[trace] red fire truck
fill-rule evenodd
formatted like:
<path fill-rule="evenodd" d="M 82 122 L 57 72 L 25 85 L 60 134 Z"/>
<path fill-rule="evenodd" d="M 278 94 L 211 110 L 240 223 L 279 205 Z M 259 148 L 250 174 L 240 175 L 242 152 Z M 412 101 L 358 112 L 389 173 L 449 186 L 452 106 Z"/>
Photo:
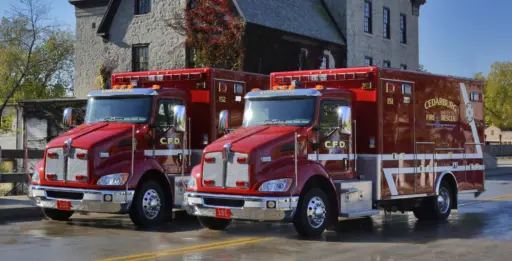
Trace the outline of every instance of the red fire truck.
<path fill-rule="evenodd" d="M 368 217 L 384 211 L 412 211 L 418 219 L 445 220 L 458 205 L 457 198 L 460 193 L 475 193 L 477 197 L 484 189 L 484 169 L 482 149 L 484 130 L 483 82 L 470 79 L 375 67 L 271 73 L 271 90 L 255 90 L 247 93 L 242 127 L 211 143 L 204 149 L 201 164 L 193 168 L 184 199 L 187 212 L 198 217 L 203 226 L 212 229 L 224 229 L 234 220 L 273 221 L 292 222 L 297 232 L 304 236 L 316 236 L 335 225 L 340 218 Z M 227 127 L 222 125 L 220 131 Z"/>
<path fill-rule="evenodd" d="M 112 74 L 112 89 L 92 90 L 88 95 L 85 122 L 50 141 L 45 148 L 44 159 L 38 163 L 31 177 L 31 184 L 28 193 L 34 204 L 40 207 L 49 218 L 56 220 L 66 220 L 75 212 L 127 213 L 137 226 L 155 225 L 172 218 L 172 209 L 182 209 L 184 187 L 191 168 L 199 162 L 203 148 L 223 134 L 216 131 L 218 119 L 227 120 L 225 116 L 229 112 L 233 126 L 241 126 L 246 92 L 252 88 L 268 88 L 269 76 L 210 68 L 185 69 L 118 73 Z M 71 108 L 64 111 L 64 126 L 70 126 L 73 119 Z"/>

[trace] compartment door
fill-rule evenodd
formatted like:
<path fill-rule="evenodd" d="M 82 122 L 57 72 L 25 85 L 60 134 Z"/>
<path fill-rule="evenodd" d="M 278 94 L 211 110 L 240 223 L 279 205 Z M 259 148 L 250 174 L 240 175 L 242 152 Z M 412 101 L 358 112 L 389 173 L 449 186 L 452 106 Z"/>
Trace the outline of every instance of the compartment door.
<path fill-rule="evenodd" d="M 215 105 L 216 109 L 215 112 L 216 126 L 218 125 L 219 113 L 223 110 L 228 110 L 230 114 L 230 120 L 231 128 L 235 129 L 241 126 L 243 121 L 244 102 L 243 98 L 246 93 L 246 82 L 222 79 L 214 79 L 215 92 L 214 96 L 216 100 Z"/>

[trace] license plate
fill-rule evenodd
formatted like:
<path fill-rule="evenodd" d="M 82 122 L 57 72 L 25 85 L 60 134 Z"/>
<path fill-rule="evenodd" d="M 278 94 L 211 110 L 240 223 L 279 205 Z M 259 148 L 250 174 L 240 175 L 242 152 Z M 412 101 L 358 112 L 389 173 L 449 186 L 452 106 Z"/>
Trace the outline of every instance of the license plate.
<path fill-rule="evenodd" d="M 71 203 L 68 201 L 61 200 L 57 200 L 57 209 L 61 210 L 65 210 L 67 211 L 71 210 Z"/>
<path fill-rule="evenodd" d="M 231 218 L 231 214 L 230 209 L 222 208 L 216 208 L 215 210 L 217 219 L 218 218 L 225 219 L 229 219 Z"/>

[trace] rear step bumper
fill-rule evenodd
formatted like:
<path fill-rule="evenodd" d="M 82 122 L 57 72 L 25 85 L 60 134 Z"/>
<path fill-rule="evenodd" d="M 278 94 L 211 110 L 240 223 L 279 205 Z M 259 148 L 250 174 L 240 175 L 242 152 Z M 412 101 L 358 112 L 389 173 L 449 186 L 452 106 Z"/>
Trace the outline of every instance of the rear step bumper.
<path fill-rule="evenodd" d="M 217 217 L 216 210 L 218 209 L 226 213 L 224 210 L 229 209 L 229 218 L 239 220 L 266 221 L 283 221 L 287 222 L 291 220 L 296 210 L 299 196 L 289 197 L 268 197 L 246 196 L 236 195 L 216 194 L 185 192 L 183 204 L 188 214 L 193 215 L 200 216 Z"/>
<path fill-rule="evenodd" d="M 57 201 L 66 201 L 70 203 L 70 211 L 87 212 L 124 214 L 128 213 L 129 208 L 133 199 L 134 194 L 134 190 L 128 190 L 127 197 L 125 190 L 99 190 L 79 189 L 55 187 L 30 185 L 28 189 L 28 196 L 34 205 L 43 208 L 57 209 Z"/>

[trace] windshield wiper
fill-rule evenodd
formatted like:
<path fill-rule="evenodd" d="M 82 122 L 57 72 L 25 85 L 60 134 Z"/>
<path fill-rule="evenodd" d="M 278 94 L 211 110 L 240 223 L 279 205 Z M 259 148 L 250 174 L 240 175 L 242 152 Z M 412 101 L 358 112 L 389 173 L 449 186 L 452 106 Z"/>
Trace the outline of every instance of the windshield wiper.
<path fill-rule="evenodd" d="M 287 120 L 280 120 L 275 119 L 271 120 L 266 120 L 264 121 L 264 125 L 274 125 L 285 124 Z"/>
<path fill-rule="evenodd" d="M 111 122 L 126 119 L 123 117 L 107 117 L 101 120 L 99 121 L 102 122 Z"/>

